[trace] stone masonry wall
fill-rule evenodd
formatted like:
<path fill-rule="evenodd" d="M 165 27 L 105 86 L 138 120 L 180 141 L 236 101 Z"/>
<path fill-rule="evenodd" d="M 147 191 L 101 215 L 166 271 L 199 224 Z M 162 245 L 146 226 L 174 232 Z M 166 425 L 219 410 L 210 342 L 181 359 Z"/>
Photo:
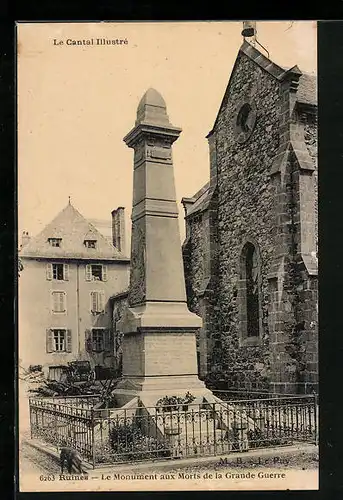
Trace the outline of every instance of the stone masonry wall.
<path fill-rule="evenodd" d="M 187 289 L 188 305 L 191 311 L 197 314 L 200 314 L 199 302 L 198 297 L 198 293 L 201 289 L 203 283 L 204 271 L 204 265 L 203 256 L 205 249 L 203 248 L 205 241 L 203 237 L 203 226 L 202 215 L 200 214 L 193 217 L 190 226 L 190 238 L 186 248 L 189 256 L 187 260 L 185 260 L 187 268 L 185 269 L 186 283 Z"/>
<path fill-rule="evenodd" d="M 315 200 L 315 241 L 317 241 L 317 171 L 301 173 L 296 158 L 290 154 L 282 182 L 271 175 L 275 159 L 284 140 L 281 124 L 285 107 L 285 89 L 278 80 L 263 70 L 244 54 L 240 52 L 213 131 L 209 136 L 211 172 L 211 186 L 216 187 L 216 197 L 212 209 L 211 229 L 215 226 L 210 238 L 204 236 L 204 231 L 208 230 L 206 223 L 210 207 L 187 218 L 188 237 L 184 247 L 184 259 L 188 304 L 192 311 L 202 316 L 207 332 L 207 382 L 216 386 L 219 380 L 231 387 L 249 390 L 267 389 L 278 392 L 310 392 L 316 388 L 318 355 L 317 314 L 318 287 L 317 276 L 307 269 L 300 253 L 300 220 L 308 224 L 307 211 L 311 205 L 310 199 Z M 260 272 L 260 338 L 249 339 L 244 343 L 242 323 L 242 307 L 244 298 L 240 273 L 242 249 L 249 240 L 258 249 Z M 242 143 L 237 139 L 237 112 L 246 101 L 256 110 L 256 121 L 252 135 Z M 317 146 L 316 118 L 306 110 L 297 116 L 304 126 L 305 145 L 316 168 Z M 211 278 L 203 295 L 207 272 L 204 256 L 209 253 L 214 264 L 211 268 Z M 275 263 L 280 251 L 281 240 L 286 252 L 276 268 Z M 212 239 L 216 241 L 215 251 L 209 252 L 208 246 L 213 245 Z M 271 277 L 277 268 L 275 279 Z"/>
<path fill-rule="evenodd" d="M 220 362 L 222 373 L 226 375 L 230 385 L 238 384 L 248 389 L 266 387 L 269 371 L 268 286 L 267 276 L 273 251 L 273 230 L 272 223 L 273 201 L 270 183 L 269 170 L 279 144 L 279 82 L 262 70 L 247 57 L 241 53 L 237 62 L 235 72 L 231 78 L 230 89 L 218 119 L 216 128 L 219 206 L 218 212 L 219 226 L 219 297 L 221 321 L 221 342 L 213 352 L 213 366 Z M 241 250 L 247 239 L 253 239 L 257 244 L 260 252 L 262 281 L 261 287 L 262 331 L 260 346 L 240 346 L 239 341 L 238 302 L 237 298 Z M 240 144 L 236 139 L 233 130 L 237 112 L 237 102 L 243 102 L 251 99 L 255 102 L 257 113 L 255 129 L 247 142 Z"/>
<path fill-rule="evenodd" d="M 207 253 L 209 249 L 204 247 L 209 245 L 208 238 L 204 238 L 204 223 L 202 213 L 195 215 L 188 222 L 189 237 L 186 241 L 183 247 L 183 253 L 186 287 L 188 306 L 189 310 L 202 317 L 204 322 L 205 313 L 202 300 L 199 296 L 204 283 L 205 264 L 204 257 Z M 198 363 L 202 365 L 200 368 L 200 373 L 206 370 L 206 360 L 200 360 L 200 353 L 201 349 L 207 351 L 207 346 L 201 345 L 201 340 L 202 332 L 198 331 L 196 337 L 198 357 Z M 206 331 L 204 333 L 206 336 Z"/>
<path fill-rule="evenodd" d="M 313 173 L 315 192 L 315 211 L 316 219 L 315 230 L 316 240 L 318 243 L 318 181 L 317 158 L 317 116 L 314 114 L 302 114 L 302 120 L 304 123 L 305 132 L 304 133 L 306 146 L 315 167 L 315 171 Z"/>
<path fill-rule="evenodd" d="M 294 352 L 294 357 L 297 368 L 297 392 L 310 393 L 313 391 L 318 391 L 318 276 L 310 273 L 302 261 L 294 269 L 295 282 L 294 291 L 294 296 L 296 299 L 295 316 L 297 320 L 291 339 L 294 345 L 290 343 L 289 346 Z M 311 187 L 311 193 L 306 193 L 306 197 L 312 197 L 315 213 L 314 229 L 315 235 L 312 252 L 317 252 L 318 236 L 318 225 L 317 212 L 318 202 L 317 193 L 318 185 L 317 181 L 318 177 L 317 166 L 317 124 L 316 115 L 307 113 L 302 113 L 299 118 L 304 126 L 304 136 L 306 147 L 314 165 L 315 169 L 308 178 L 305 187 Z M 297 182 L 298 177 L 296 174 L 294 177 L 296 183 L 295 188 L 299 189 Z"/>

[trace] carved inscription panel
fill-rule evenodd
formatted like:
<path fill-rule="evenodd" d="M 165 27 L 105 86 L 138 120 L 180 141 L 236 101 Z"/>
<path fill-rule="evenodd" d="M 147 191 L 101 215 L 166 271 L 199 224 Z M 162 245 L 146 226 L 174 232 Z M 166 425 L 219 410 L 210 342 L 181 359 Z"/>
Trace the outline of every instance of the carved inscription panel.
<path fill-rule="evenodd" d="M 195 335 L 193 332 L 184 332 L 176 333 L 172 332 L 160 333 L 144 333 L 145 361 L 145 375 L 174 375 L 197 374 L 196 344 Z"/>

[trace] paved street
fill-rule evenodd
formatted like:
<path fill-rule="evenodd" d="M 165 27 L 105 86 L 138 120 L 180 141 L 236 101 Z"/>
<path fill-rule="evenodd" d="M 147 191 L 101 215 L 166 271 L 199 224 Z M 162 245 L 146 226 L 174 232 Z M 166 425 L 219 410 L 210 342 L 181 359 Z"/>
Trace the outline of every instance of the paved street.
<path fill-rule="evenodd" d="M 20 449 L 20 469 L 21 473 L 30 474 L 38 474 L 36 475 L 51 473 L 58 473 L 59 469 L 58 465 L 55 460 L 46 454 L 39 451 L 26 443 L 22 443 Z"/>

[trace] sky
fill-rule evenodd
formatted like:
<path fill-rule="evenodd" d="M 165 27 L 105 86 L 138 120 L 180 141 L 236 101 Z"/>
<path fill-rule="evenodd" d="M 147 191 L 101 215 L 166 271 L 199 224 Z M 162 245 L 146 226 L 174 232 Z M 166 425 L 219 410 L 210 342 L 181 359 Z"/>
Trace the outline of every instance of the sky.
<path fill-rule="evenodd" d="M 180 138 L 173 144 L 173 155 L 177 200 L 179 204 L 181 238 L 184 238 L 184 215 L 180 198 L 191 196 L 209 180 L 209 157 L 206 136 L 213 126 L 236 58 L 243 39 L 241 35 L 242 22 L 84 23 L 19 23 L 18 28 L 17 88 L 18 92 L 18 224 L 19 236 L 24 229 L 31 235 L 37 234 L 67 205 L 69 195 L 71 202 L 86 218 L 111 220 L 111 211 L 118 206 L 126 207 L 127 230 L 129 234 L 132 199 L 133 151 L 124 144 L 123 137 L 133 128 L 139 99 L 150 86 L 156 88 L 164 97 L 171 123 L 182 128 Z M 316 72 L 316 22 L 266 22 L 257 21 L 257 39 L 269 51 L 270 59 L 281 66 L 290 67 L 296 64 L 305 72 Z M 81 40 L 91 38 L 126 39 L 128 44 L 95 46 L 66 45 L 66 40 Z"/>

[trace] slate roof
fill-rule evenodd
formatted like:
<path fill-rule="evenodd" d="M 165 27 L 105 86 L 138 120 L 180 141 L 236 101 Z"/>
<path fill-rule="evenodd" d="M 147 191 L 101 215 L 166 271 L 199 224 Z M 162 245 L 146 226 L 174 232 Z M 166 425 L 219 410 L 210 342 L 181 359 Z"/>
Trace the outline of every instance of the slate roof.
<path fill-rule="evenodd" d="M 72 204 L 69 203 L 37 236 L 31 238 L 30 242 L 21 249 L 20 254 L 21 257 L 32 258 L 76 259 L 95 260 L 129 261 L 129 259 L 116 249 L 110 241 L 98 231 L 95 226 L 85 219 Z M 97 248 L 95 249 L 85 247 L 84 243 L 84 239 L 97 240 Z M 50 238 L 62 238 L 61 247 L 52 247 L 48 240 Z"/>
<path fill-rule="evenodd" d="M 317 77 L 315 74 L 303 73 L 299 80 L 299 84 L 297 92 L 297 101 L 301 103 L 312 105 L 317 105 Z"/>
<path fill-rule="evenodd" d="M 193 202 L 192 206 L 188 209 L 187 213 L 187 217 L 201 209 L 205 208 L 210 200 L 212 195 L 212 191 L 210 191 L 210 182 L 207 182 L 191 199 Z"/>

